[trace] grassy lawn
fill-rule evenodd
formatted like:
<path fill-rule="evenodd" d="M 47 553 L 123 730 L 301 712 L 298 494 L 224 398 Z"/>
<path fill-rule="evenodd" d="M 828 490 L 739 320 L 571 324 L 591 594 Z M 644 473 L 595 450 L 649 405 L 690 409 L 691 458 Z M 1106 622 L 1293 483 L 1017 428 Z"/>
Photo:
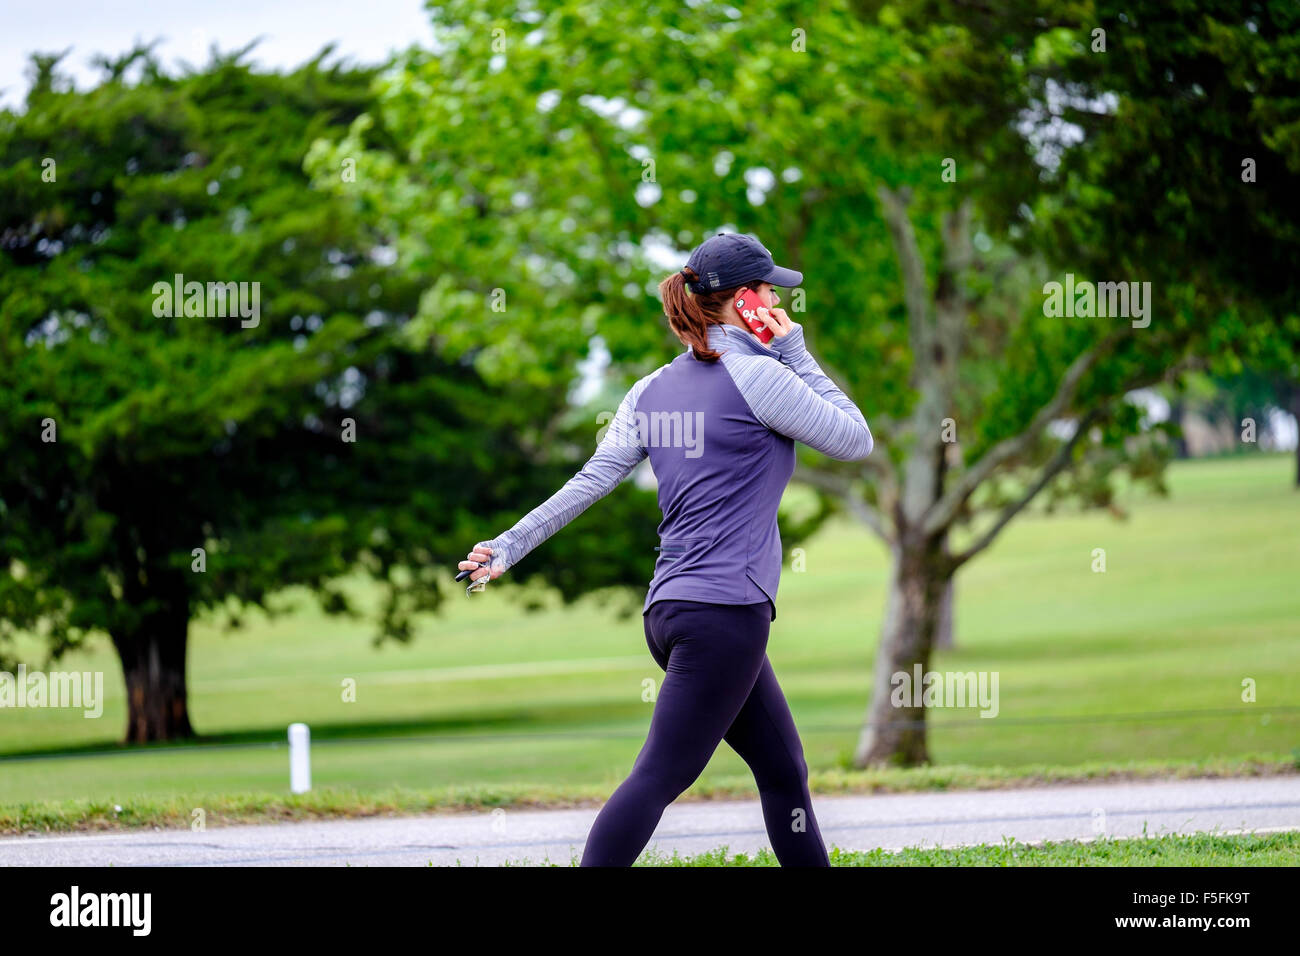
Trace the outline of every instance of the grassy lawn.
<path fill-rule="evenodd" d="M 642 701 L 642 681 L 662 676 L 646 650 L 639 613 L 620 621 L 594 600 L 528 615 L 500 587 L 467 600 L 459 589 L 441 617 L 424 621 L 412 645 L 372 648 L 366 626 L 322 616 L 305 601 L 297 612 L 226 634 L 214 621 L 197 621 L 190 632 L 191 719 L 206 739 L 201 745 L 121 750 L 115 746 L 125 722 L 120 671 L 106 640 L 55 664 L 60 670 L 104 670 L 107 698 L 102 719 L 84 719 L 78 710 L 0 710 L 0 808 L 36 801 L 202 805 L 200 795 L 236 793 L 282 798 L 287 790 L 286 724 L 297 720 L 312 725 L 314 782 L 320 789 L 366 796 L 394 791 L 605 795 L 627 773 L 643 739 L 652 706 Z M 1300 506 L 1287 455 L 1179 463 L 1169 473 L 1170 499 L 1129 499 L 1130 518 L 1071 513 L 1020 519 L 957 580 L 957 649 L 937 656 L 934 669 L 997 671 L 1000 715 L 980 720 L 975 710 L 938 711 L 933 716 L 932 755 L 937 763 L 997 774 L 1090 764 L 1230 759 L 1252 754 L 1286 758 L 1300 746 Z M 806 546 L 806 573 L 785 572 L 768 652 L 800 726 L 809 765 L 827 787 L 847 763 L 864 709 L 888 571 L 886 554 L 872 536 L 847 522 L 830 527 Z M 745 775 L 744 763 L 724 746 L 692 792 L 703 793 Z M 1106 573 L 1092 572 L 1093 548 L 1106 549 Z M 356 680 L 357 701 L 342 702 L 342 682 Z M 1256 703 L 1242 703 L 1242 681 L 1255 681 Z"/>
<path fill-rule="evenodd" d="M 860 867 L 920 867 L 1169 866 L 1293 866 L 1300 863 L 1300 832 L 1232 835 L 1202 834 L 1141 839 L 1107 839 L 1026 844 L 1009 839 L 1001 844 L 949 849 L 920 849 L 849 851 L 830 849 L 831 866 Z M 646 851 L 635 865 L 653 867 L 773 867 L 780 866 L 771 850 L 762 850 L 754 854 L 731 853 L 725 847 L 688 857 Z M 576 853 L 569 862 L 536 861 L 553 865 L 577 866 L 580 858 Z M 529 865 L 530 860 L 515 861 L 515 865 Z"/>
<path fill-rule="evenodd" d="M 423 789 L 404 788 L 358 789 L 335 785 L 319 786 L 302 795 L 283 791 L 205 791 L 192 787 L 160 796 L 153 794 L 122 797 L 110 789 L 93 797 L 31 800 L 0 805 L 0 836 L 65 832 L 103 832 L 145 828 L 188 829 L 201 808 L 206 826 L 291 822 L 456 813 L 479 813 L 499 807 L 521 809 L 601 806 L 610 794 L 608 783 L 455 784 Z M 1297 757 L 1246 755 L 1190 761 L 1141 761 L 992 768 L 952 765 L 864 770 L 815 769 L 810 772 L 810 786 L 817 795 L 1001 789 L 1046 785 L 1197 778 L 1295 775 L 1300 768 Z M 681 800 L 757 798 L 753 777 L 747 774 L 732 776 L 710 775 L 696 784 Z"/>

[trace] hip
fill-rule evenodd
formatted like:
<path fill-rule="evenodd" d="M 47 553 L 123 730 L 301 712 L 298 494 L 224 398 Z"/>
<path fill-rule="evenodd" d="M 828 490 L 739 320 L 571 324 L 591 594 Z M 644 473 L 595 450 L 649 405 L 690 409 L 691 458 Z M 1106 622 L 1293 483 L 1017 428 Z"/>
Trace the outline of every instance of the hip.
<path fill-rule="evenodd" d="M 644 627 L 648 647 L 662 666 L 673 646 L 683 642 L 700 642 L 719 649 L 730 647 L 739 652 L 758 650 L 760 654 L 765 652 L 771 624 L 771 603 L 767 600 L 742 604 L 714 603 L 682 599 L 655 600 L 644 612 Z"/>

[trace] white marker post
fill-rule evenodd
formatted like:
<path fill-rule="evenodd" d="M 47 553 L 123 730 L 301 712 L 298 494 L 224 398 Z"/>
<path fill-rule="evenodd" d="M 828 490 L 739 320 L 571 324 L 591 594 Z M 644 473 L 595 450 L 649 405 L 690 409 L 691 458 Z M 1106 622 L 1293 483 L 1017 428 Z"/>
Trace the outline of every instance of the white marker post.
<path fill-rule="evenodd" d="M 308 725 L 299 722 L 291 724 L 288 729 L 291 793 L 307 793 L 311 788 L 310 757 L 310 734 Z"/>

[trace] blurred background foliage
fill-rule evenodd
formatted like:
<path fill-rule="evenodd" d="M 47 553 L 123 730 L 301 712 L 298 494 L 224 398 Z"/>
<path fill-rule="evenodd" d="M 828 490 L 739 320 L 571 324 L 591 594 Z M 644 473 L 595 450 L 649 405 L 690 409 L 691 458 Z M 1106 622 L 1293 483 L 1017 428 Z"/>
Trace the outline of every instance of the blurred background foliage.
<path fill-rule="evenodd" d="M 1295 312 L 1300 213 L 1300 11 L 1282 2 L 904 2 L 617 4 L 453 1 L 429 6 L 436 41 L 374 68 L 331 63 L 331 49 L 292 72 L 255 71 L 244 48 L 182 73 L 167 72 L 147 45 L 102 61 L 103 82 L 79 92 L 58 81 L 58 56 L 33 57 L 34 81 L 23 109 L 0 112 L 0 635 L 38 631 L 56 655 L 100 631 L 112 635 L 128 682 L 130 741 L 189 735 L 184 664 L 189 618 L 203 608 L 274 607 L 278 590 L 306 584 L 329 612 L 351 611 L 336 578 L 359 569 L 385 584 L 378 634 L 409 639 L 412 614 L 438 606 L 457 558 L 554 492 L 590 454 L 602 419 L 632 382 L 681 351 L 661 314 L 655 286 L 699 242 L 718 231 L 751 231 L 807 281 L 785 298 L 821 363 L 863 407 L 879 445 L 868 463 L 831 463 L 803 449 L 800 475 L 815 491 L 811 505 L 782 514 L 787 549 L 845 509 L 886 540 L 897 558 L 879 670 L 908 669 L 942 639 L 958 550 L 983 542 L 1031 501 L 1112 506 L 1118 481 L 1161 484 L 1165 461 L 1190 449 L 1177 426 L 1189 415 L 1229 423 L 1253 414 L 1268 437 L 1300 408 L 1300 319 Z M 509 573 L 512 580 L 555 589 L 566 601 L 605 588 L 623 614 L 638 609 L 659 518 L 646 469 Z M 1151 324 L 1046 317 L 1042 285 L 1070 274 L 1095 281 L 1151 282 Z M 260 282 L 262 321 L 154 315 L 152 287 L 180 273 L 188 280 Z M 925 760 L 923 736 L 863 742 L 859 758 Z M 1171 408 L 1161 425 L 1132 397 L 1139 388 Z M 942 418 L 956 422 L 956 443 L 938 439 Z M 41 442 L 43 420 L 56 422 L 58 443 Z M 190 571 L 197 547 L 207 549 L 206 573 Z"/>

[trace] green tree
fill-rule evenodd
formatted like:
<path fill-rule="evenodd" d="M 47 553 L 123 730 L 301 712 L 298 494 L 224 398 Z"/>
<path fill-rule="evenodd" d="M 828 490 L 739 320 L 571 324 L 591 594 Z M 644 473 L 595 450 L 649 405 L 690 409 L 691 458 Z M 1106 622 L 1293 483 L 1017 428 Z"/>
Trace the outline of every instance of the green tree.
<path fill-rule="evenodd" d="M 191 735 L 185 677 L 188 622 L 200 609 L 218 609 L 235 622 L 247 604 L 276 610 L 275 593 L 290 584 L 307 585 L 331 612 L 356 613 L 336 580 L 358 567 L 383 584 L 378 634 L 407 640 L 414 612 L 436 608 L 458 557 L 484 517 L 503 516 L 520 495 L 536 494 L 560 474 L 537 447 L 530 411 L 564 398 L 531 382 L 494 382 L 492 402 L 472 364 L 407 344 L 422 277 L 391 269 L 391 251 L 355 207 L 311 187 L 301 164 L 311 141 L 344 129 L 370 105 L 375 70 L 325 64 L 329 51 L 288 75 L 256 72 L 243 62 L 247 50 L 217 56 L 203 69 L 168 77 L 145 47 L 104 63 L 104 82 L 76 93 L 54 76 L 58 57 L 44 57 L 24 111 L 0 113 L 0 457 L 0 639 L 25 631 L 45 635 L 54 658 L 96 632 L 107 633 L 120 656 L 129 704 L 128 743 Z M 179 273 L 187 282 L 257 283 L 258 314 L 223 316 L 205 293 L 200 316 L 186 294 L 169 315 L 160 296 Z M 629 574 L 629 563 L 593 544 L 607 579 Z M 572 589 L 579 579 L 566 558 L 552 572 Z"/>
<path fill-rule="evenodd" d="M 1300 240 L 1294 140 L 1300 60 L 1293 42 L 1297 11 L 1281 3 L 1010 4 L 993 6 L 925 1 L 858 6 L 864 22 L 898 28 L 923 69 L 910 75 L 920 108 L 970 173 L 943 228 L 940 254 L 929 253 L 897 193 L 880 195 L 902 267 L 918 401 L 900 436 L 906 451 L 895 495 L 885 492 L 898 561 L 870 707 L 856 755 L 857 763 L 927 760 L 923 709 L 893 708 L 885 699 L 893 675 L 929 661 L 941 582 L 991 544 L 1010 521 L 1044 491 L 1049 505 L 1066 498 L 1110 506 L 1112 480 L 1122 469 L 1158 488 L 1169 446 L 1144 428 L 1127 392 L 1230 357 L 1239 363 L 1278 353 L 1262 344 L 1297 338 L 1295 259 Z M 1006 243 L 1028 261 L 1095 281 L 1150 282 L 1152 315 L 1141 322 L 1045 319 L 1035 285 L 1019 287 L 1035 315 L 1001 307 L 980 276 L 996 275 L 961 219 L 966 202 L 986 245 Z M 969 426 L 955 459 L 935 434 L 934 421 L 941 413 Z M 924 149 L 924 126 L 898 138 Z M 1052 437 L 1051 426 L 1068 422 L 1070 434 Z M 1243 156 L 1252 157 L 1254 175 L 1245 175 Z M 960 528 L 964 541 L 954 550 L 949 545 Z"/>
<path fill-rule="evenodd" d="M 1293 18 L 1282 5 L 1209 4 L 1204 15 L 1153 1 L 1122 15 L 1099 3 L 971 5 L 939 2 L 729 5 L 644 3 L 628 9 L 579 3 L 493 6 L 462 0 L 434 8 L 435 49 L 411 50 L 346 138 L 317 147 L 312 166 L 326 172 L 345 154 L 367 170 L 363 201 L 417 272 L 443 276 L 426 290 L 414 327 L 436 330 L 449 354 L 470 354 L 488 382 L 501 385 L 540 367 L 572 370 L 591 335 L 602 337 L 627 381 L 680 349 L 656 316 L 655 269 L 722 227 L 754 232 L 807 277 L 790 302 L 822 364 L 858 398 L 877 438 L 877 452 L 863 463 L 832 463 L 804 450 L 797 475 L 821 491 L 823 508 L 845 507 L 886 542 L 895 560 L 867 717 L 856 751 L 857 764 L 928 761 L 924 708 L 892 706 L 892 676 L 928 664 L 953 576 L 1033 501 L 1111 505 L 1113 479 L 1124 473 L 1158 487 L 1169 446 L 1126 396 L 1293 322 L 1294 278 L 1276 266 L 1296 259 L 1295 218 L 1263 211 L 1293 208 L 1297 192 L 1283 132 L 1294 119 L 1296 58 L 1286 39 Z M 1069 272 L 1092 281 L 1150 282 L 1158 294 L 1147 316 L 1051 315 L 1044 284 Z M 504 288 L 521 307 L 490 323 L 471 321 L 487 289 Z M 1264 180 L 1241 181 L 1241 143 L 1256 151 Z M 1109 23 L 1112 56 L 1095 59 L 1092 29 Z M 1244 42 L 1262 65 L 1253 73 L 1234 59 Z M 1194 134 L 1206 158 L 1187 163 L 1184 144 Z M 1234 249 L 1214 245 L 1231 223 Z M 1222 193 L 1202 214 L 1196 200 Z M 1235 221 L 1243 206 L 1262 218 Z M 1258 249 L 1262 263 L 1241 266 Z"/>

